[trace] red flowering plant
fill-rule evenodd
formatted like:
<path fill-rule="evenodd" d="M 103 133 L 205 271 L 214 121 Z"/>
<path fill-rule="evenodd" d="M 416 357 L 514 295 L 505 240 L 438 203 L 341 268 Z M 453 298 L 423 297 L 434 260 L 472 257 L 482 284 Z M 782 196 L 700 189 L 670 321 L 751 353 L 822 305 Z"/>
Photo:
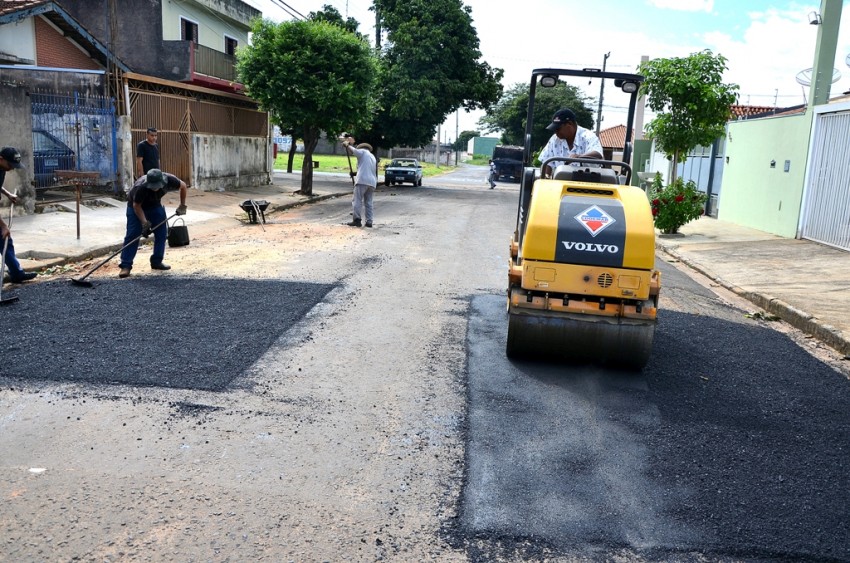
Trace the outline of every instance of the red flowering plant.
<path fill-rule="evenodd" d="M 707 199 L 706 194 L 698 190 L 696 184 L 692 181 L 684 182 L 681 178 L 677 178 L 673 183 L 664 187 L 660 173 L 656 175 L 647 192 L 650 202 L 655 225 L 663 234 L 670 234 L 677 233 L 680 227 L 704 214 L 704 205 Z"/>

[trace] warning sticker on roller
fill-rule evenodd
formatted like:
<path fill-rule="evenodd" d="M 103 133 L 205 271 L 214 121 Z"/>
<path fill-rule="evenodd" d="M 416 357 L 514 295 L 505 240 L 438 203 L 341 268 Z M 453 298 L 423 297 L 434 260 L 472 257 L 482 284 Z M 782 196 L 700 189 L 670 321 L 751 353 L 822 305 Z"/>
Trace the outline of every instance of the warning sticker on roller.
<path fill-rule="evenodd" d="M 588 232 L 593 238 L 617 221 L 602 209 L 594 205 L 575 215 L 575 218 Z"/>

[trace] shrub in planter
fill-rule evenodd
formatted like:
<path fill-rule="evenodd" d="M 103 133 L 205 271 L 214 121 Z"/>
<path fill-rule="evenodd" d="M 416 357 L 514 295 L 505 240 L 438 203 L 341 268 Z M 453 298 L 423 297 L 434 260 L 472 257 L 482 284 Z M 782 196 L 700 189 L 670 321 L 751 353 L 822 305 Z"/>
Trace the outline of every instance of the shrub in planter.
<path fill-rule="evenodd" d="M 655 227 L 665 234 L 677 233 L 680 227 L 704 214 L 704 205 L 707 199 L 707 195 L 699 191 L 693 181 L 684 182 L 681 178 L 677 178 L 674 182 L 666 187 L 662 185 L 661 175 L 657 173 L 647 193 L 650 200 Z"/>

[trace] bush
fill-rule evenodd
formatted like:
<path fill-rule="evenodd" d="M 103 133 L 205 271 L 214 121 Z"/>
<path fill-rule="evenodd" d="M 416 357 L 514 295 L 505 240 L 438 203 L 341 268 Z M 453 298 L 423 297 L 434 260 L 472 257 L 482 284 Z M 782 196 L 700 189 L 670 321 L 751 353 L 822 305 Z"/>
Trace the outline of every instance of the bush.
<path fill-rule="evenodd" d="M 704 205 L 707 199 L 706 194 L 699 191 L 693 181 L 684 182 L 681 178 L 677 178 L 673 183 L 665 187 L 662 184 L 661 175 L 657 173 L 648 191 L 655 226 L 665 234 L 677 233 L 680 227 L 704 214 Z"/>

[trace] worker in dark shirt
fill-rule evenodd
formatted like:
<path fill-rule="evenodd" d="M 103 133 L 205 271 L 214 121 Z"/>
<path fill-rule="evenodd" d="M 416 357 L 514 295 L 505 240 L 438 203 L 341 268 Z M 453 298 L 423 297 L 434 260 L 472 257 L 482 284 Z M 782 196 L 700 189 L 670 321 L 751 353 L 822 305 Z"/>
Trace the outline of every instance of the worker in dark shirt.
<path fill-rule="evenodd" d="M 167 237 L 166 212 L 160 200 L 167 192 L 179 190 L 180 205 L 176 210 L 176 215 L 184 215 L 187 210 L 186 204 L 187 190 L 186 184 L 174 175 L 165 173 L 158 169 L 150 169 L 147 174 L 135 182 L 127 197 L 128 202 L 126 214 L 127 224 L 124 242 L 125 247 L 121 254 L 119 278 L 127 278 L 130 274 L 134 259 L 138 250 L 138 242 L 131 244 L 134 239 L 154 233 L 154 249 L 150 260 L 151 270 L 169 270 L 171 267 L 163 262 Z"/>
<path fill-rule="evenodd" d="M 16 257 L 14 246 L 8 226 L 0 217 L 0 248 L 5 247 L 4 261 L 12 283 L 21 283 L 35 278 L 37 273 L 25 273 Z M 11 193 L 3 187 L 7 171 L 23 168 L 19 151 L 13 147 L 3 147 L 0 151 L 0 191 L 9 198 L 12 203 L 17 203 L 17 196 Z"/>
<path fill-rule="evenodd" d="M 159 148 L 157 142 L 158 134 L 157 129 L 153 127 L 148 127 L 146 135 L 146 139 L 138 143 L 136 150 L 136 177 L 139 178 L 146 174 L 150 169 L 160 169 L 160 161 Z"/>

